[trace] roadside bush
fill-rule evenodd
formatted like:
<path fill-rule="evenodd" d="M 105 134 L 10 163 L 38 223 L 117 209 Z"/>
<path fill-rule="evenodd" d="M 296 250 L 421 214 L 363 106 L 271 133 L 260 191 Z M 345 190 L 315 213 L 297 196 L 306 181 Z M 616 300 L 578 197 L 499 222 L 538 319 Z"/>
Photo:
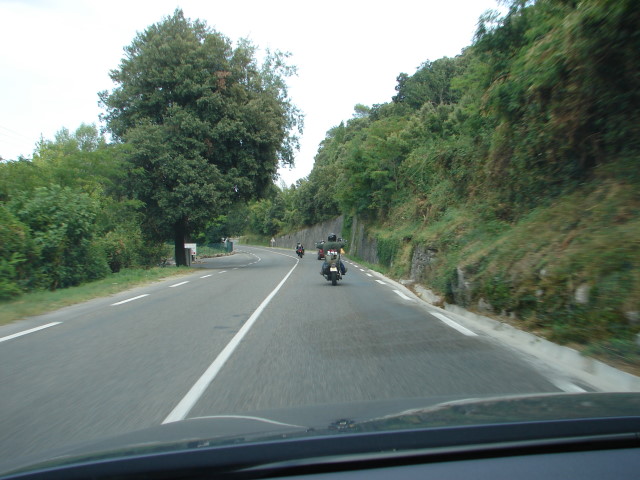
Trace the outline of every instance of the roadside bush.
<path fill-rule="evenodd" d="M 146 240 L 142 240 L 143 245 L 139 259 L 141 267 L 153 267 L 157 266 L 165 261 L 174 257 L 174 246 L 172 245 L 161 242 L 157 242 Z"/>
<path fill-rule="evenodd" d="M 98 229 L 95 221 L 99 203 L 86 194 L 70 188 L 54 185 L 37 188 L 32 192 L 16 195 L 8 205 L 17 219 L 29 228 L 38 256 L 34 261 L 34 286 L 54 289 L 77 285 L 81 282 L 106 276 L 109 271 L 104 250 L 97 241 Z"/>
<path fill-rule="evenodd" d="M 26 287 L 32 263 L 28 255 L 35 255 L 34 246 L 27 226 L 22 223 L 6 209 L 4 205 L 0 204 L 0 299 L 7 299 L 19 295 Z"/>
<path fill-rule="evenodd" d="M 14 253 L 9 260 L 2 258 L 0 261 L 0 300 L 5 300 L 20 295 L 23 291 L 18 282 L 16 267 L 17 266 L 24 261 L 24 256 L 18 253 Z"/>
<path fill-rule="evenodd" d="M 399 248 L 399 240 L 394 237 L 384 237 L 378 234 L 377 239 L 377 252 L 380 263 L 382 265 L 389 267 L 392 265 L 395 256 Z"/>
<path fill-rule="evenodd" d="M 143 263 L 141 256 L 143 243 L 139 229 L 120 227 L 106 233 L 103 239 L 102 244 L 106 255 L 106 259 L 110 269 L 114 273 L 118 272 L 123 268 L 127 268 L 142 265 Z"/>

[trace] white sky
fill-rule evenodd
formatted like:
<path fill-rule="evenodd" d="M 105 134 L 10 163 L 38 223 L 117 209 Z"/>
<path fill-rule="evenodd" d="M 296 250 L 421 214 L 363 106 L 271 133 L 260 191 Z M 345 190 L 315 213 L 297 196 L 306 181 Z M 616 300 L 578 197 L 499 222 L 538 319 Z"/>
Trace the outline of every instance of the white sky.
<path fill-rule="evenodd" d="M 368 105 L 388 102 L 395 93 L 396 77 L 401 71 L 412 75 L 422 62 L 455 55 L 471 43 L 478 18 L 485 10 L 498 8 L 496 0 L 386 0 L 326 0 L 319 2 L 300 0 L 101 0 L 0 0 L 0 157 L 15 160 L 20 154 L 30 158 L 40 135 L 49 140 L 64 126 L 73 132 L 82 122 L 99 124 L 98 91 L 114 88 L 107 73 L 119 65 L 125 46 L 130 44 L 136 34 L 173 13 L 176 7 L 182 8 L 186 17 L 203 20 L 234 41 L 244 36 L 260 47 L 292 52 L 290 62 L 298 67 L 298 77 L 290 79 L 290 96 L 305 115 L 305 128 L 294 169 L 279 172 L 286 183 L 290 184 L 310 173 L 318 146 L 329 129 L 350 118 L 357 103 Z"/>

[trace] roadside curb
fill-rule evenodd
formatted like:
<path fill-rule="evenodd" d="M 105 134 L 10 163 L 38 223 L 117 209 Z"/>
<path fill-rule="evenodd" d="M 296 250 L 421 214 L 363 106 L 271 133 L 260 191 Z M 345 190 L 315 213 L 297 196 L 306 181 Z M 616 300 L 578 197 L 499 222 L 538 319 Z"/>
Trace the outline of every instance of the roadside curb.
<path fill-rule="evenodd" d="M 583 355 L 578 351 L 569 347 L 558 345 L 545 339 L 518 329 L 510 325 L 491 318 L 473 313 L 455 305 L 446 304 L 444 311 L 462 321 L 467 320 L 484 333 L 526 352 L 555 367 L 565 371 L 600 390 L 623 392 L 640 392 L 640 377 L 631 374 L 617 369 L 598 360 Z"/>
<path fill-rule="evenodd" d="M 640 377 L 627 373 L 598 360 L 583 355 L 576 350 L 569 347 L 558 345 L 535 335 L 518 329 L 508 324 L 467 310 L 459 306 L 445 303 L 445 307 L 441 308 L 434 305 L 417 295 L 403 284 L 389 278 L 378 272 L 370 270 L 377 276 L 392 284 L 409 296 L 419 302 L 429 310 L 448 315 L 468 328 L 475 329 L 515 349 L 534 357 L 557 370 L 564 372 L 599 390 L 611 392 L 640 392 Z"/>

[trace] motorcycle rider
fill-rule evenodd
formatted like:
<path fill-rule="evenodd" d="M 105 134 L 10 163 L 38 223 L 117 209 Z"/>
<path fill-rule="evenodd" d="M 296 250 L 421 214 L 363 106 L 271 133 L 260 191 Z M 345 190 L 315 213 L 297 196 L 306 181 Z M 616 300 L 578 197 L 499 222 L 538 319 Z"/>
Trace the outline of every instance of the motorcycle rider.
<path fill-rule="evenodd" d="M 297 242 L 296 249 L 296 253 L 300 252 L 304 254 L 304 246 L 299 242 Z"/>
<path fill-rule="evenodd" d="M 324 242 L 323 248 L 325 253 L 331 250 L 335 250 L 341 253 L 344 253 L 343 247 L 345 246 L 345 242 L 341 239 L 338 241 L 337 237 L 334 233 L 330 233 L 328 237 L 328 242 Z M 320 273 L 323 275 L 329 265 L 325 257 Z M 340 268 L 342 275 L 346 274 L 347 269 L 340 258 Z"/>

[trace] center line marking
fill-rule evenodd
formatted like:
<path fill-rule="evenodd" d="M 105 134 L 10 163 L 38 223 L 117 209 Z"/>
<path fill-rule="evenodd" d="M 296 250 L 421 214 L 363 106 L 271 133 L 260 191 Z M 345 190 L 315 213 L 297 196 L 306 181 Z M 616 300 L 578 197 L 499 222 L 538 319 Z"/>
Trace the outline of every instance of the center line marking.
<path fill-rule="evenodd" d="M 115 306 L 119 305 L 145 297 L 149 295 L 150 294 L 144 294 L 131 298 L 118 302 L 111 304 L 111 306 Z"/>
<path fill-rule="evenodd" d="M 212 276 L 214 274 L 210 274 L 202 276 L 199 278 L 207 278 Z"/>
<path fill-rule="evenodd" d="M 373 275 L 369 273 L 366 273 L 367 276 L 372 277 L 373 277 Z"/>
<path fill-rule="evenodd" d="M 189 283 L 189 281 L 185 281 L 172 285 L 170 285 L 169 288 L 171 288 L 183 285 L 187 283 Z"/>
<path fill-rule="evenodd" d="M 61 322 L 53 322 L 42 326 L 33 328 L 25 331 L 14 334 L 0 338 L 0 342 L 8 341 L 8 340 L 22 336 L 41 330 L 57 325 L 63 323 Z"/>
<path fill-rule="evenodd" d="M 220 271 L 219 274 L 225 273 L 228 271 Z"/>
<path fill-rule="evenodd" d="M 382 285 L 386 285 L 386 283 L 380 280 L 375 280 L 376 282 Z"/>
<path fill-rule="evenodd" d="M 233 353 L 243 338 L 247 334 L 262 312 L 274 297 L 298 265 L 300 261 L 296 259 L 296 263 L 276 287 L 263 301 L 232 339 L 177 405 L 165 419 L 161 424 L 171 423 L 185 419 L 189 412 L 201 397 L 227 361 Z"/>

